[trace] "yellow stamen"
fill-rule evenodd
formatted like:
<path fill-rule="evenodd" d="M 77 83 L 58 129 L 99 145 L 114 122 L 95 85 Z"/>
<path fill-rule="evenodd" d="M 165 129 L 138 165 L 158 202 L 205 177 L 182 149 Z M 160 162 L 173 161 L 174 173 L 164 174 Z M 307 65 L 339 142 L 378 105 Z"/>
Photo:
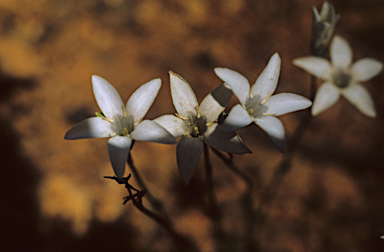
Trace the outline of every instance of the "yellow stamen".
<path fill-rule="evenodd" d="M 143 121 L 143 117 L 142 119 L 135 123 L 133 124 L 136 126 Z"/>
<path fill-rule="evenodd" d="M 208 127 L 214 124 L 216 122 L 209 122 L 211 123 L 207 123 L 206 126 L 208 126 Z"/>
<path fill-rule="evenodd" d="M 264 104 L 270 97 L 271 95 L 272 97 L 273 92 L 267 96 L 261 103 L 262 104 Z"/>
<path fill-rule="evenodd" d="M 197 105 L 195 108 L 197 112 L 197 118 L 200 118 L 201 116 L 199 109 L 199 108 Z"/>
<path fill-rule="evenodd" d="M 102 119 L 107 121 L 111 123 L 115 122 L 111 119 L 104 117 L 102 117 Z"/>
<path fill-rule="evenodd" d="M 186 120 L 187 120 L 187 118 L 180 115 L 176 113 L 175 112 L 175 116 L 181 119 Z"/>
<path fill-rule="evenodd" d="M 277 114 L 274 114 L 262 113 L 263 116 L 275 116 Z"/>
<path fill-rule="evenodd" d="M 123 104 L 122 106 L 123 110 L 123 116 L 126 117 L 127 117 L 127 113 L 126 108 Z"/>
<path fill-rule="evenodd" d="M 128 130 L 125 126 L 122 133 L 124 135 L 122 136 L 127 136 L 128 134 Z"/>

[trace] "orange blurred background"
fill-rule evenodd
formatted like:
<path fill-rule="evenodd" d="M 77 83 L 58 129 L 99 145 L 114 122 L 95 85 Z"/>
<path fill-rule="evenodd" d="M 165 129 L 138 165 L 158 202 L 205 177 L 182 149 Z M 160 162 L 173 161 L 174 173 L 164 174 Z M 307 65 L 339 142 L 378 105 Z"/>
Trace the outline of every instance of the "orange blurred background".
<path fill-rule="evenodd" d="M 131 204 L 122 205 L 122 199 L 127 193 L 124 187 L 102 177 L 114 175 L 109 162 L 106 139 L 67 141 L 62 138 L 72 126 L 99 111 L 92 92 L 90 80 L 92 74 L 100 75 L 114 85 L 125 101 L 142 84 L 159 76 L 164 83 L 146 118 L 153 119 L 161 115 L 174 113 L 169 87 L 168 71 L 172 70 L 190 83 L 200 101 L 221 82 L 212 71 L 214 67 L 227 67 L 238 71 L 254 82 L 273 53 L 278 52 L 283 60 L 277 93 L 288 92 L 309 96 L 309 75 L 291 63 L 294 58 L 308 55 L 312 20 L 312 5 L 320 9 L 323 2 L 318 0 L 201 0 L 187 1 L 165 0 L 85 0 L 81 1 L 39 0 L 1 0 L 0 5 L 0 89 L 1 141 L 0 153 L 2 160 L 0 222 L 0 251 L 170 251 L 175 247 L 165 231 Z M 376 119 L 366 117 L 344 99 L 312 120 L 294 159 L 292 168 L 285 177 L 262 222 L 255 226 L 254 240 L 263 251 L 383 251 L 384 243 L 379 237 L 384 234 L 384 98 L 384 73 L 364 84 L 373 97 L 378 115 Z M 207 206 L 203 161 L 201 160 L 189 186 L 185 187 L 178 174 L 174 146 L 137 141 L 131 153 L 134 161 L 152 194 L 163 202 L 178 231 L 192 239 L 202 251 L 214 251 L 217 247 Z M 336 0 L 331 2 L 341 16 L 335 31 L 349 41 L 354 53 L 354 61 L 368 56 L 384 62 L 384 0 Z M 242 207 L 242 196 L 246 190 L 245 183 L 212 154 L 215 190 L 222 215 L 223 227 L 229 238 L 223 251 L 243 251 L 246 220 Z M 273 173 L 283 156 L 260 129 L 253 125 L 238 132 L 253 154 L 235 157 L 235 163 L 253 180 L 253 207 L 257 208 L 261 193 L 271 179 Z M 305 111 L 280 117 L 285 127 L 288 144 Z M 238 102 L 234 96 L 229 108 Z M 138 186 L 132 177 L 132 185 Z"/>

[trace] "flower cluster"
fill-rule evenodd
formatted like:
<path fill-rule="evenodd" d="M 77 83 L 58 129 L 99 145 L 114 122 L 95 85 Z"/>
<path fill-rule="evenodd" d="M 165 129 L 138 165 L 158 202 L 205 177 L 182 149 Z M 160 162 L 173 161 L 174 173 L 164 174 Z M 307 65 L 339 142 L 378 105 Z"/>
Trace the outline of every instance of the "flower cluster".
<path fill-rule="evenodd" d="M 246 78 L 238 72 L 225 68 L 214 68 L 215 73 L 225 83 L 218 87 L 204 98 L 200 105 L 191 87 L 185 79 L 170 71 L 170 83 L 172 100 L 177 113 L 173 115 L 164 115 L 152 120 L 142 120 L 154 101 L 161 86 L 161 79 L 155 79 L 143 85 L 134 92 L 125 106 L 115 88 L 106 80 L 96 75 L 92 76 L 93 91 L 98 105 L 102 112 L 77 124 L 65 134 L 65 139 L 94 138 L 109 137 L 108 144 L 108 151 L 115 175 L 119 178 L 124 177 L 125 167 L 134 140 L 147 141 L 168 144 L 177 144 L 176 138 L 181 137 L 177 145 L 176 152 L 178 169 L 184 183 L 188 184 L 192 177 L 201 156 L 204 144 L 221 151 L 237 154 L 252 153 L 235 132 L 253 122 L 268 134 L 272 141 L 281 152 L 285 152 L 286 146 L 284 126 L 276 116 L 308 108 L 313 104 L 310 100 L 300 95 L 289 93 L 284 93 L 273 95 L 277 85 L 280 72 L 281 62 L 280 56 L 275 53 L 252 87 Z M 330 46 L 330 54 L 331 62 L 321 57 L 313 56 L 297 58 L 292 63 L 324 81 L 317 92 L 312 109 L 312 115 L 317 115 L 332 106 L 342 94 L 364 114 L 371 117 L 376 116 L 373 102 L 369 94 L 359 83 L 375 76 L 383 69 L 382 62 L 369 58 L 362 59 L 353 64 L 351 48 L 343 38 L 335 35 Z M 218 123 L 219 118 L 232 97 L 233 92 L 241 103 L 233 107 L 223 122 Z M 331 7 L 324 6 L 325 10 L 330 10 L 331 19 L 336 23 L 337 17 Z"/>
<path fill-rule="evenodd" d="M 186 186 L 190 183 L 204 150 L 207 199 L 209 213 L 208 218 L 215 234 L 228 233 L 225 237 L 214 237 L 221 246 L 216 249 L 225 246 L 225 239 L 231 235 L 217 218 L 221 213 L 219 202 L 216 197 L 208 148 L 212 148 L 214 153 L 241 179 L 246 188 L 235 200 L 248 203 L 241 206 L 243 211 L 242 215 L 245 239 L 237 239 L 249 247 L 263 247 L 254 240 L 254 231 L 268 213 L 264 210 L 276 196 L 284 177 L 294 165 L 292 161 L 311 119 L 334 105 L 342 96 L 355 106 L 360 112 L 369 117 L 377 117 L 373 100 L 368 92 L 361 84 L 379 74 L 383 68 L 383 63 L 371 58 L 363 58 L 353 63 L 351 47 L 344 38 L 334 34 L 339 17 L 332 4 L 325 2 L 319 12 L 314 6 L 312 12 L 311 56 L 297 58 L 293 60 L 293 64 L 311 74 L 310 99 L 294 93 L 283 93 L 275 94 L 281 70 L 281 59 L 278 53 L 273 54 L 253 85 L 239 72 L 221 67 L 214 68 L 214 72 L 221 84 L 199 102 L 193 89 L 187 81 L 174 72 L 169 71 L 170 91 L 175 113 L 162 115 L 152 120 L 143 119 L 156 99 L 162 83 L 158 77 L 140 86 L 131 96 L 125 105 L 116 89 L 106 80 L 96 75 L 92 75 L 92 85 L 95 98 L 102 113 L 96 112 L 96 116 L 84 120 L 76 125 L 66 133 L 65 139 L 98 138 L 108 138 L 108 152 L 115 176 L 104 176 L 125 186 L 129 194 L 124 200 L 123 204 L 132 201 L 134 206 L 167 230 L 177 244 L 182 244 L 181 250 L 197 251 L 199 247 L 189 243 L 191 239 L 177 233 L 160 201 L 153 197 L 144 184 L 130 157 L 131 150 L 136 140 L 168 144 L 176 144 L 176 161 L 181 178 Z M 277 116 L 309 108 L 292 136 L 290 154 L 284 156 L 276 168 L 274 173 L 256 198 L 259 199 L 255 208 L 253 190 L 253 178 L 235 166 L 231 154 L 228 158 L 219 151 L 235 154 L 252 153 L 236 132 L 243 128 L 254 124 L 266 133 L 272 142 L 280 152 L 285 153 L 287 149 L 284 125 Z M 126 163 L 130 166 L 142 190 L 135 189 L 129 182 L 131 174 L 124 178 Z M 239 102 L 231 108 L 228 113 L 224 112 L 234 93 Z M 154 211 L 147 209 L 143 204 L 142 199 L 144 195 Z M 322 83 L 316 91 L 316 86 L 319 79 Z"/>
<path fill-rule="evenodd" d="M 196 96 L 188 82 L 178 75 L 170 71 L 171 96 L 177 113 L 173 115 L 164 115 L 152 120 L 142 120 L 154 101 L 161 86 L 161 79 L 155 79 L 143 85 L 134 92 L 125 106 L 115 88 L 106 80 L 96 75 L 92 76 L 92 85 L 97 104 L 103 113 L 96 113 L 96 117 L 89 118 L 79 123 L 67 132 L 64 139 L 97 138 L 109 137 L 108 144 L 108 153 L 116 176 L 121 179 L 124 175 L 125 167 L 134 140 L 147 141 L 168 144 L 176 144 L 175 138 L 181 137 L 177 145 L 176 151 L 177 163 L 181 177 L 186 185 L 191 179 L 202 154 L 203 144 L 206 144 L 215 149 L 229 153 L 240 154 L 251 153 L 235 131 L 247 126 L 253 122 L 266 131 L 279 150 L 284 152 L 286 148 L 284 128 L 282 124 L 275 116 L 307 108 L 313 103 L 306 98 L 295 94 L 287 93 L 272 95 L 276 88 L 280 70 L 281 59 L 276 52 L 252 88 L 244 77 L 235 71 L 224 68 L 216 68 L 215 73 L 225 82 L 207 95 L 199 105 Z M 232 91 L 237 96 L 241 104 L 234 106 L 223 123 L 218 124 L 218 119 L 232 97 Z"/>

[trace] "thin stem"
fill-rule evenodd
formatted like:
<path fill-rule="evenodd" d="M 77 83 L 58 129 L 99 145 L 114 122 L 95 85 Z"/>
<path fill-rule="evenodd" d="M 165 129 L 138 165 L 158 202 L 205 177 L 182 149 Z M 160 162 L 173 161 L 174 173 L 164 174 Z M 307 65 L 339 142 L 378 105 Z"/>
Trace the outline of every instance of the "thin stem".
<path fill-rule="evenodd" d="M 217 244 L 218 246 L 217 251 L 223 251 L 226 247 L 225 245 L 226 241 L 225 237 L 226 235 L 223 229 L 222 224 L 222 214 L 220 210 L 214 190 L 213 179 L 213 174 L 212 176 L 213 170 L 212 165 L 210 161 L 209 151 L 207 146 L 204 142 L 203 148 L 204 152 L 204 157 L 205 171 L 207 182 L 207 190 L 209 205 L 208 210 L 208 214 L 211 219 L 213 223 L 214 235 L 217 240 Z"/>
<path fill-rule="evenodd" d="M 278 190 L 285 176 L 290 170 L 292 167 L 292 161 L 304 134 L 312 118 L 309 110 L 306 115 L 301 122 L 297 128 L 291 140 L 290 147 L 275 171 L 271 180 L 265 189 L 262 195 L 259 207 L 260 210 L 263 207 L 267 207 L 277 193 Z"/>
<path fill-rule="evenodd" d="M 146 189 L 146 198 L 149 202 L 152 208 L 158 212 L 170 223 L 172 223 L 172 222 L 164 208 L 163 203 L 157 199 L 150 193 L 141 176 L 135 166 L 132 159 L 131 155 L 129 155 L 127 162 L 130 167 L 133 174 L 136 179 L 137 183 L 138 184 L 140 188 Z"/>
<path fill-rule="evenodd" d="M 247 184 L 248 190 L 251 194 L 252 193 L 253 183 L 251 179 L 247 174 L 242 171 L 234 164 L 233 160 L 232 155 L 228 153 L 229 154 L 229 158 L 226 158 L 224 154 L 223 154 L 219 151 L 213 148 L 210 149 L 214 152 L 215 156 L 216 155 L 221 159 L 228 168 L 242 179 L 243 179 L 246 184 Z"/>
<path fill-rule="evenodd" d="M 275 171 L 273 176 L 271 180 L 265 189 L 262 195 L 258 211 L 264 207 L 268 207 L 268 205 L 272 200 L 276 194 L 281 184 L 284 177 L 290 170 L 292 166 L 292 160 L 298 149 L 298 147 L 313 117 L 312 116 L 310 110 L 308 110 L 299 125 L 296 129 L 291 140 L 289 148 L 283 158 L 279 165 Z M 310 98 L 312 102 L 316 94 L 316 77 L 311 76 L 310 91 Z"/>
<path fill-rule="evenodd" d="M 265 204 L 267 204 L 272 200 L 273 196 L 277 191 L 286 173 L 290 170 L 293 157 L 297 150 L 299 144 L 312 118 L 310 111 L 308 111 L 296 130 L 292 138 L 291 145 L 277 169 L 276 169 L 272 179 L 267 187 L 266 186 L 265 192 L 261 199 L 260 208 Z M 316 84 L 317 80 L 315 76 L 311 75 L 310 84 L 310 90 L 309 99 L 313 102 L 316 95 L 316 89 L 317 91 Z M 319 52 L 315 50 L 314 45 L 314 34 L 312 31 L 311 54 L 315 56 L 319 56 Z M 329 51 L 325 47 L 325 52 Z"/>
<path fill-rule="evenodd" d="M 210 149 L 219 157 L 229 169 L 242 179 L 247 185 L 247 189 L 242 198 L 242 202 L 244 211 L 245 237 L 245 247 L 243 251 L 247 251 L 254 252 L 261 251 L 260 248 L 254 238 L 255 229 L 253 228 L 255 227 L 254 223 L 256 219 L 255 213 L 253 209 L 253 194 L 252 196 L 253 188 L 253 183 L 251 179 L 247 174 L 242 171 L 234 164 L 233 159 L 231 154 L 229 154 L 229 158 L 225 157 L 221 152 L 213 148 Z"/>
<path fill-rule="evenodd" d="M 136 204 L 134 203 L 137 209 L 147 216 L 152 219 L 158 224 L 164 228 L 171 236 L 179 249 L 182 249 L 182 251 L 199 251 L 199 250 L 193 242 L 189 239 L 188 238 L 177 233 L 167 220 L 163 218 L 159 215 L 151 211 L 146 208 L 141 204 Z"/>
<path fill-rule="evenodd" d="M 222 219 L 221 218 L 220 208 L 219 208 L 214 190 L 213 181 L 213 177 L 212 173 L 213 173 L 212 165 L 210 161 L 209 152 L 206 144 L 204 142 L 204 157 L 205 171 L 207 182 L 207 188 L 208 198 L 210 206 L 210 215 L 214 218 L 218 220 Z"/>

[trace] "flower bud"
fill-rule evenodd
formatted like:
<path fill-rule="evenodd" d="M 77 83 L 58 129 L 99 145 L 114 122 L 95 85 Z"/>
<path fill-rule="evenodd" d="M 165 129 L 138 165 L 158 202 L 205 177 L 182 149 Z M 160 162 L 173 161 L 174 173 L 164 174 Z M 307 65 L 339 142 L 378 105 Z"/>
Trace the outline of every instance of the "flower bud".
<path fill-rule="evenodd" d="M 314 6 L 313 9 L 313 17 L 312 30 L 311 53 L 312 55 L 321 57 L 325 57 L 328 51 L 327 45 L 330 40 L 334 30 L 336 24 L 338 20 L 340 15 L 335 13 L 335 9 L 334 9 L 333 5 L 327 2 L 324 2 L 320 14 Z"/>

